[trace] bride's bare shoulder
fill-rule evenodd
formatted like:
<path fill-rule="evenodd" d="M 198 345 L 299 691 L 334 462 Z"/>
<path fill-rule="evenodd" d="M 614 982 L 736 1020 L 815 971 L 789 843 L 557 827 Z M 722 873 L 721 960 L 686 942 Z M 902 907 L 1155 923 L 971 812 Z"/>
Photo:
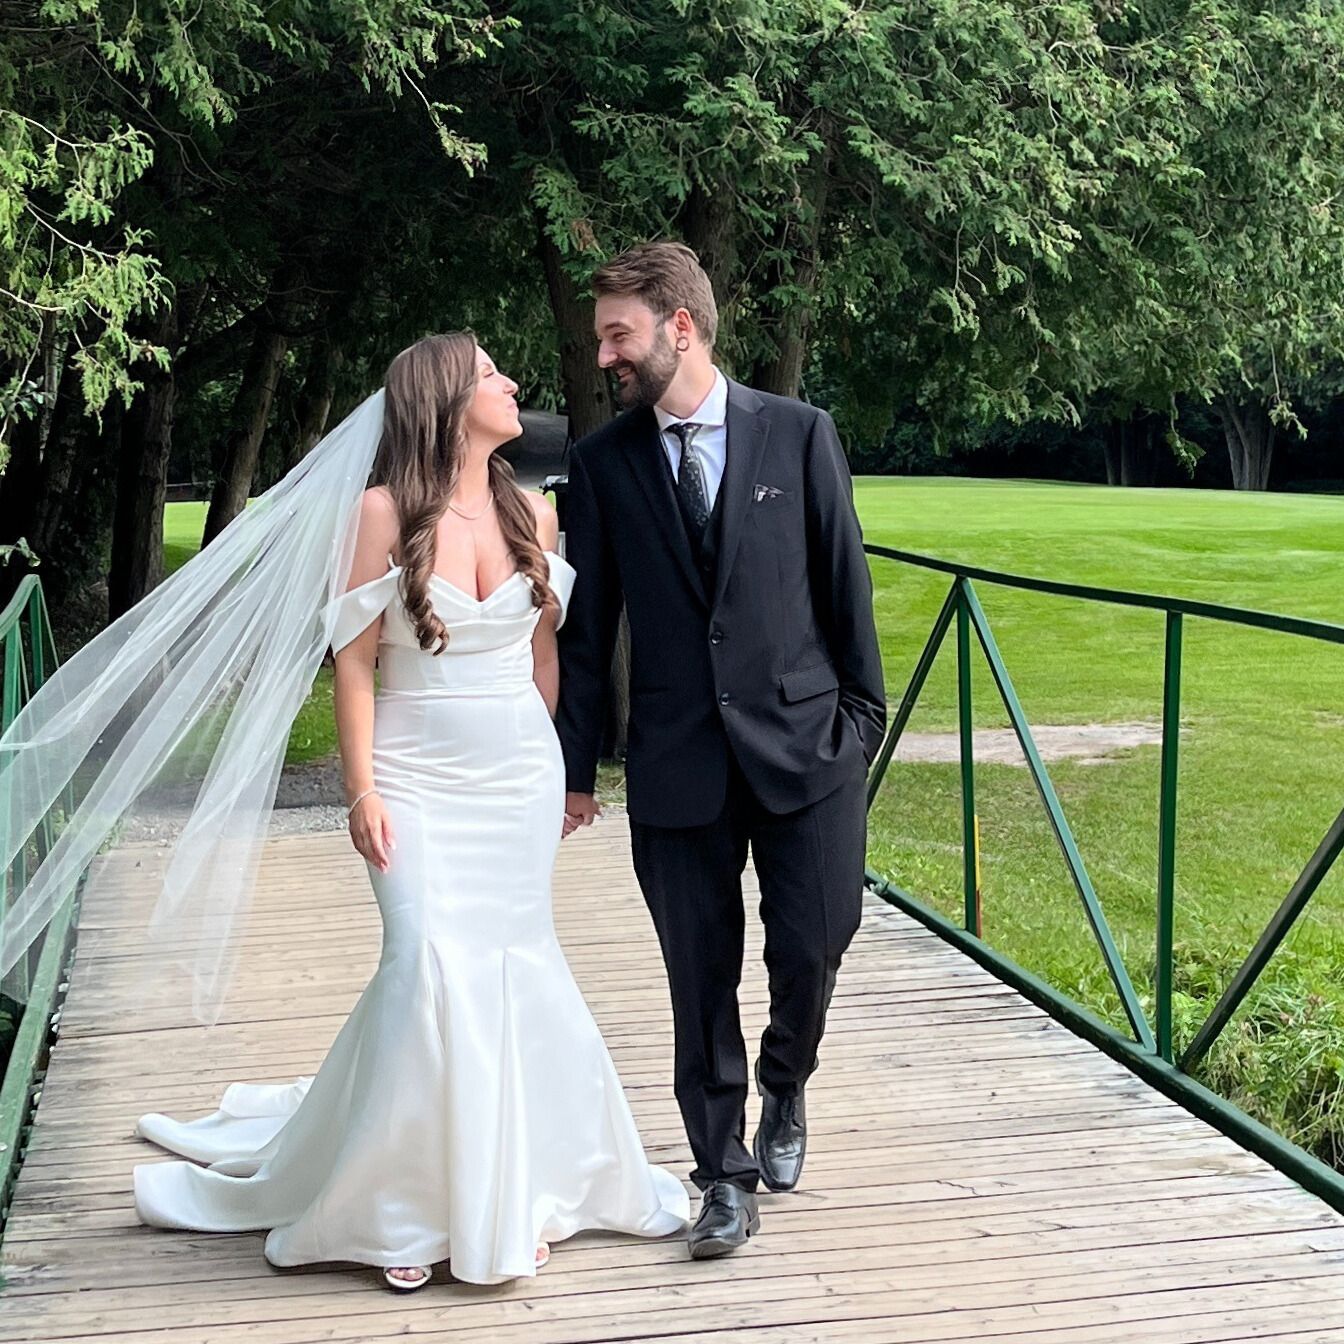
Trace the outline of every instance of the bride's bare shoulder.
<path fill-rule="evenodd" d="M 377 485 L 364 490 L 361 502 L 361 516 L 372 519 L 384 517 L 396 520 L 396 506 L 389 488 L 384 485 Z"/>
<path fill-rule="evenodd" d="M 400 534 L 399 519 L 395 503 L 389 490 L 381 485 L 365 490 L 361 500 L 358 533 L 358 546 L 360 551 L 383 557 L 394 550 Z"/>
<path fill-rule="evenodd" d="M 545 495 L 537 491 L 531 490 L 523 492 L 534 511 L 538 543 L 545 549 L 554 549 L 558 541 L 558 516 L 554 505 Z"/>
<path fill-rule="evenodd" d="M 360 523 L 361 529 L 368 527 L 383 533 L 390 531 L 394 534 L 399 530 L 399 519 L 395 502 L 387 486 L 379 485 L 365 490 L 361 500 Z"/>

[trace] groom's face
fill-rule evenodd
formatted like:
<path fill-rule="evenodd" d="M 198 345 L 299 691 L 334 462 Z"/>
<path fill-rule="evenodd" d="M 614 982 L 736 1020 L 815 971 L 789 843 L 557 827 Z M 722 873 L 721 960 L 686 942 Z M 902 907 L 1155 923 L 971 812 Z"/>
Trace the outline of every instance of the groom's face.
<path fill-rule="evenodd" d="M 605 295 L 597 298 L 595 308 L 595 328 L 599 343 L 598 363 L 613 379 L 618 400 L 625 407 L 656 404 L 663 396 L 678 371 L 680 359 L 670 335 L 671 319 L 660 320 L 646 303 L 634 296 Z"/>

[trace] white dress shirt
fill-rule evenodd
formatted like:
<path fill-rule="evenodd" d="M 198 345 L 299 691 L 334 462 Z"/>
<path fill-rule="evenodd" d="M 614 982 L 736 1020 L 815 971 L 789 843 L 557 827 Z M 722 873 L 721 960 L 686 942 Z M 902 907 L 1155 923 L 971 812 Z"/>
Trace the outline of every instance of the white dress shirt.
<path fill-rule="evenodd" d="M 727 448 L 726 416 L 728 387 L 726 377 L 716 367 L 714 383 L 701 405 L 692 413 L 684 417 L 673 416 L 660 406 L 654 407 L 663 445 L 671 465 L 674 477 L 679 479 L 681 442 L 667 427 L 677 423 L 693 423 L 701 426 L 694 438 L 693 443 L 703 465 L 708 504 L 711 511 L 714 507 L 725 469 Z"/>

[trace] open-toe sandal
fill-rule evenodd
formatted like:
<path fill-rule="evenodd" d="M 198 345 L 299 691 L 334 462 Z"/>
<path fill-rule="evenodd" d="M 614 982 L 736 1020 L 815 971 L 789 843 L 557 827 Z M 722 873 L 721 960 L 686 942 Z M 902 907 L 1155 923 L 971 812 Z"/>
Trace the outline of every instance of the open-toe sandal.
<path fill-rule="evenodd" d="M 404 1279 L 396 1277 L 390 1268 L 384 1271 L 384 1278 L 389 1287 L 395 1291 L 404 1293 L 418 1290 L 430 1281 L 432 1274 L 431 1268 L 427 1266 L 408 1266 L 396 1268 L 418 1269 L 420 1273 L 419 1278 L 409 1279 Z"/>

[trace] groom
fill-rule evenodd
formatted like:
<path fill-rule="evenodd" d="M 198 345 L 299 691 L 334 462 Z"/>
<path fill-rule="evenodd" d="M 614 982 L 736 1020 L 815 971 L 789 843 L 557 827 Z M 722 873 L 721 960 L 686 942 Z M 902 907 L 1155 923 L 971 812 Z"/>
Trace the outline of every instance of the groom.
<path fill-rule="evenodd" d="M 800 1178 L 806 1143 L 804 1085 L 814 1069 L 838 966 L 860 920 L 866 834 L 865 775 L 884 731 L 885 703 L 871 588 L 847 465 L 826 412 L 728 381 L 712 362 L 717 312 L 709 279 L 688 247 L 665 241 L 638 246 L 598 270 L 594 282 L 600 365 L 616 377 L 626 413 L 573 447 L 567 496 L 566 549 L 578 577 L 560 640 L 562 668 L 558 726 L 567 769 L 566 836 L 598 814 L 594 788 L 614 643 L 623 599 L 632 641 L 627 783 L 634 864 L 667 964 L 675 1026 L 675 1090 L 696 1162 L 692 1177 L 705 1199 L 688 1241 L 694 1259 L 728 1254 L 758 1229 L 757 1181 L 774 1190 L 792 1190 Z M 750 846 L 759 881 L 771 1010 L 754 1073 L 763 1108 L 751 1151 L 744 1143 L 748 1068 L 736 999 L 743 961 L 744 913 L 740 880 Z"/>

